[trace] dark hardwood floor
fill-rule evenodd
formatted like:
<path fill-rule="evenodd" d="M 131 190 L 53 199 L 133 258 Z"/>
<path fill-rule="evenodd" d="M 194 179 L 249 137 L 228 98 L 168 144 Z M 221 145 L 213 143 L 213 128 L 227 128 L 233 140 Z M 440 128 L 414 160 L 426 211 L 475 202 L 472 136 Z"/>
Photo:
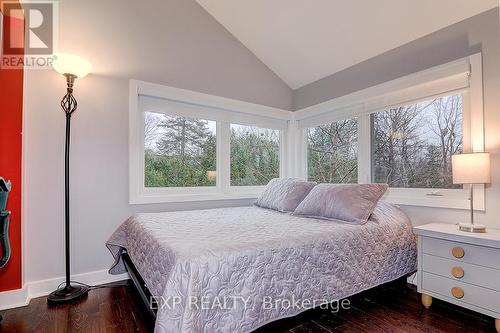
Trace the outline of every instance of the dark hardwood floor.
<path fill-rule="evenodd" d="M 422 306 L 414 287 L 406 284 L 405 280 L 399 280 L 349 298 L 352 308 L 333 313 L 329 310 L 313 309 L 292 318 L 281 320 L 270 324 L 258 330 L 259 333 L 276 332 L 300 333 L 307 332 L 346 332 L 366 333 L 387 332 L 494 332 L 494 319 L 435 300 L 429 311 Z M 29 306 L 0 312 L 4 317 L 0 325 L 0 332 L 118 332 L 122 333 L 133 332 L 152 332 L 153 325 L 142 305 L 138 295 L 129 282 L 123 282 L 92 290 L 86 298 L 70 305 L 48 306 L 45 297 L 33 299 Z"/>

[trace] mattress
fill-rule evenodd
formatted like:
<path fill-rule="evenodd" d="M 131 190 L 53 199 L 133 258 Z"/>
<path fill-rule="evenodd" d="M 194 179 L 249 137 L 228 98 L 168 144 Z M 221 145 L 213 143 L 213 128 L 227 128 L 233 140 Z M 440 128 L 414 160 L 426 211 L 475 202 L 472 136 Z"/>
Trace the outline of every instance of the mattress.
<path fill-rule="evenodd" d="M 277 319 L 293 316 L 312 307 L 341 299 L 416 271 L 416 242 L 408 217 L 396 207 L 386 203 L 378 203 L 370 221 L 363 225 L 353 225 L 340 222 L 301 217 L 257 207 L 244 207 L 138 214 L 129 218 L 114 233 L 106 244 L 116 260 L 109 272 L 115 275 L 126 271 L 119 255 L 125 250 L 159 304 L 154 332 L 248 332 Z"/>

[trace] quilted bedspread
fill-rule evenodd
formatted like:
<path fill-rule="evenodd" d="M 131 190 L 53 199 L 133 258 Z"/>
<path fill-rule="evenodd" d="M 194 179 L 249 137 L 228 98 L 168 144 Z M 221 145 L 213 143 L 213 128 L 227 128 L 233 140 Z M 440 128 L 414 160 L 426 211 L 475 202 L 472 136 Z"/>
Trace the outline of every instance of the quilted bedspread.
<path fill-rule="evenodd" d="M 411 224 L 406 215 L 394 206 L 386 203 L 379 203 L 370 221 L 364 225 L 353 225 L 339 222 L 300 217 L 257 207 L 247 207 L 137 214 L 122 224 L 109 239 L 107 245 L 116 260 L 110 272 L 116 274 L 126 272 L 120 257 L 121 252 L 126 251 L 159 304 L 154 332 L 248 332 L 277 319 L 293 316 L 311 307 L 344 298 L 386 282 L 396 279 L 416 270 L 416 241 L 411 229 Z"/>

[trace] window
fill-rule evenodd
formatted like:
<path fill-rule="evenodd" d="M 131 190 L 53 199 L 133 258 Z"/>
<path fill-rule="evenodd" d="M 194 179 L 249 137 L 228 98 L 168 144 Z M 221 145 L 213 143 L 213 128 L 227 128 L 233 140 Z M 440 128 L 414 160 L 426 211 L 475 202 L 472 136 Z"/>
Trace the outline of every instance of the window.
<path fill-rule="evenodd" d="M 459 188 L 460 186 L 453 184 L 451 170 L 451 155 L 462 152 L 463 142 L 463 128 L 462 95 L 450 95 L 413 104 L 402 106 L 373 114 L 372 157 L 372 178 L 374 182 L 388 183 L 390 187 L 411 188 L 439 188 L 444 189 Z"/>
<path fill-rule="evenodd" d="M 324 183 L 357 183 L 358 179 L 357 174 L 358 165 L 357 158 L 358 145 L 357 138 L 357 121 L 354 119 L 348 119 L 314 127 L 307 129 L 307 172 L 309 180 Z"/>
<path fill-rule="evenodd" d="M 231 124 L 230 149 L 230 160 L 231 176 L 230 180 L 231 186 L 250 186 L 265 185 L 273 178 L 279 177 L 279 161 L 280 131 L 275 129 L 268 129 L 252 126 L 248 126 Z"/>
<path fill-rule="evenodd" d="M 270 179 L 277 177 L 299 177 L 318 182 L 339 183 L 388 183 L 390 187 L 383 199 L 390 202 L 405 205 L 467 209 L 470 186 L 453 185 L 451 171 L 451 156 L 462 151 L 482 151 L 484 147 L 483 89 L 481 53 L 461 59 L 342 96 L 294 112 L 135 80 L 130 80 L 129 117 L 129 176 L 130 204 L 210 200 L 251 199 L 256 198 Z M 473 185 L 474 206 L 484 210 L 484 185 Z"/>
<path fill-rule="evenodd" d="M 484 150 L 483 89 L 481 53 L 461 59 L 342 96 L 294 112 L 296 127 L 301 144 L 295 149 L 291 147 L 294 174 L 319 182 L 344 183 L 388 183 L 390 187 L 383 199 L 400 205 L 439 207 L 466 209 L 469 204 L 468 198 L 471 185 L 452 184 L 451 155 L 463 152 Z M 473 185 L 474 205 L 484 210 L 485 192 L 483 185 Z M 350 131 L 341 131 L 346 127 L 351 127 Z"/>
<path fill-rule="evenodd" d="M 288 121 L 292 118 L 291 112 L 271 107 L 144 82 L 130 80 L 129 135 L 129 202 L 133 204 L 238 199 L 256 199 L 270 179 L 282 176 L 288 176 L 284 159 L 286 146 L 291 138 L 287 129 Z"/>
<path fill-rule="evenodd" d="M 183 187 L 216 186 L 216 123 L 211 121 L 149 112 L 145 112 L 144 118 L 145 182 L 145 187 Z"/>

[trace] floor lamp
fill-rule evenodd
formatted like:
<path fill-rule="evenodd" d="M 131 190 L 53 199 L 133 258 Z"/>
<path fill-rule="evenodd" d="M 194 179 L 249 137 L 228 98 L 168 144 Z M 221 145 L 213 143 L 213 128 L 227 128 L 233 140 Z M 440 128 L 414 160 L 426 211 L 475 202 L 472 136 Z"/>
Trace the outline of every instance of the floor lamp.
<path fill-rule="evenodd" d="M 76 99 L 73 95 L 73 86 L 76 79 L 86 76 L 89 72 L 91 67 L 90 63 L 86 60 L 76 55 L 64 54 L 59 53 L 54 56 L 53 67 L 57 72 L 61 74 L 66 78 L 67 88 L 67 93 L 62 99 L 61 106 L 66 116 L 65 157 L 65 279 L 64 286 L 50 293 L 47 299 L 49 303 L 59 304 L 71 301 L 87 294 L 89 290 L 87 286 L 81 285 L 71 285 L 70 274 L 70 223 L 69 190 L 69 175 L 70 141 L 70 133 L 71 117 L 77 108 L 77 103 Z"/>

